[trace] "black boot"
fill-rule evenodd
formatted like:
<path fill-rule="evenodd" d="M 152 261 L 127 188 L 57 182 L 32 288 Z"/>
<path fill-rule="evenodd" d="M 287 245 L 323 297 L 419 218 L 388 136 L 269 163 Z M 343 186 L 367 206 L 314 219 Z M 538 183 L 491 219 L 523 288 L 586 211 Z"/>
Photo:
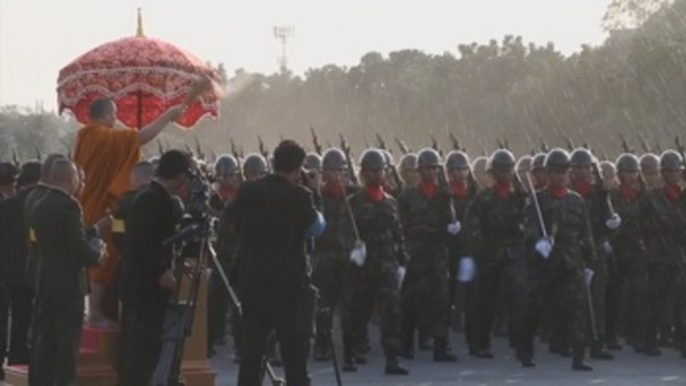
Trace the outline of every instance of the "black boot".
<path fill-rule="evenodd" d="M 573 357 L 572 369 L 578 371 L 592 371 L 593 369 L 589 363 L 585 362 L 584 358 L 585 354 L 583 346 L 574 348 Z"/>
<path fill-rule="evenodd" d="M 404 327 L 402 333 L 402 348 L 400 354 L 401 357 L 409 360 L 414 359 L 415 352 L 414 349 L 414 340 L 415 336 L 413 327 Z"/>
<path fill-rule="evenodd" d="M 348 334 L 344 333 L 343 336 L 343 365 L 342 370 L 345 372 L 357 372 L 357 366 L 355 362 L 355 354 L 354 345 L 352 337 Z"/>
<path fill-rule="evenodd" d="M 610 353 L 604 349 L 602 342 L 603 341 L 596 341 L 595 343 L 594 341 L 591 351 L 591 358 L 595 359 L 604 360 L 610 360 L 614 359 L 614 356 Z"/>
<path fill-rule="evenodd" d="M 436 362 L 457 362 L 457 356 L 452 353 L 448 344 L 447 339 L 443 338 L 434 338 L 433 360 Z"/>
<path fill-rule="evenodd" d="M 331 358 L 331 350 L 328 343 L 326 338 L 322 337 L 318 337 L 315 343 L 314 352 L 314 360 L 317 362 L 328 362 Z"/>
<path fill-rule="evenodd" d="M 401 366 L 395 356 L 387 356 L 385 370 L 385 375 L 409 375 L 409 370 Z"/>

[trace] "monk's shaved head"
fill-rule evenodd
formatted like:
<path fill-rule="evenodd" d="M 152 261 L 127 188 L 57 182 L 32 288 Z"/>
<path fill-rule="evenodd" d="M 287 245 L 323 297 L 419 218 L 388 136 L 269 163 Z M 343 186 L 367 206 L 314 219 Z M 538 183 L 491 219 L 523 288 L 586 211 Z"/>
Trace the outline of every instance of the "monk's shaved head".
<path fill-rule="evenodd" d="M 48 155 L 45 159 L 42 164 L 41 170 L 40 181 L 47 184 L 51 184 L 51 179 L 52 167 L 54 163 L 58 160 L 63 159 L 67 159 L 63 155 L 55 153 Z"/>
<path fill-rule="evenodd" d="M 133 190 L 138 190 L 143 187 L 149 184 L 153 177 L 155 170 L 155 166 L 150 162 L 146 161 L 142 161 L 135 165 L 131 175 L 131 184 Z"/>
<path fill-rule="evenodd" d="M 115 106 L 113 101 L 108 98 L 102 98 L 94 100 L 91 105 L 89 111 L 89 115 L 90 119 L 96 121 L 101 120 L 109 115 L 114 113 Z"/>

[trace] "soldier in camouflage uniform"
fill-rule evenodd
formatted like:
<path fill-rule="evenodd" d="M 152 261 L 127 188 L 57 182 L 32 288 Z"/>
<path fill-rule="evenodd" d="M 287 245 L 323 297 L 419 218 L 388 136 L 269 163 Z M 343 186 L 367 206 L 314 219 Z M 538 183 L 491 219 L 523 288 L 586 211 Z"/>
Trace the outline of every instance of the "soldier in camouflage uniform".
<path fill-rule="evenodd" d="M 347 171 L 347 162 L 345 154 L 338 148 L 330 148 L 323 154 L 323 180 L 324 184 L 321 190 L 321 208 L 327 223 L 327 227 L 323 235 L 318 238 L 313 254 L 314 268 L 314 281 L 319 290 L 320 297 L 316 317 L 316 337 L 314 349 L 315 360 L 325 361 L 331 358 L 331 333 L 335 311 L 341 300 L 344 283 L 344 275 L 350 263 L 348 255 L 351 248 L 350 241 L 355 239 L 351 234 L 350 214 L 346 204 L 346 189 L 343 182 L 343 176 Z"/>
<path fill-rule="evenodd" d="M 409 153 L 402 156 L 399 162 L 399 172 L 405 188 L 411 186 L 415 186 L 419 180 L 419 176 L 417 166 L 417 154 Z"/>
<path fill-rule="evenodd" d="M 345 285 L 344 306 L 342 318 L 344 351 L 344 371 L 356 371 L 355 345 L 363 336 L 365 326 L 369 321 L 366 312 L 366 299 L 373 299 L 377 301 L 381 319 L 381 341 L 386 357 L 385 373 L 403 375 L 410 373 L 398 363 L 398 354 L 400 349 L 399 332 L 400 310 L 400 287 L 405 274 L 405 268 L 409 259 L 405 251 L 402 229 L 396 202 L 383 188 L 383 181 L 386 164 L 384 155 L 376 149 L 371 149 L 362 154 L 361 161 L 362 176 L 365 189 L 350 196 L 349 201 L 362 244 L 357 241 L 357 247 L 353 250 Z"/>
<path fill-rule="evenodd" d="M 547 153 L 542 152 L 535 155 L 532 160 L 531 171 L 531 175 L 533 184 L 535 190 L 540 190 L 545 188 L 547 184 L 547 171 L 544 164 Z"/>
<path fill-rule="evenodd" d="M 682 188 L 683 178 L 683 160 L 680 154 L 669 149 L 660 156 L 660 168 L 665 184 L 663 188 L 652 190 L 644 202 L 644 237 L 651 253 L 648 266 L 650 301 L 656 308 L 648 322 L 647 347 L 656 347 L 658 340 L 658 334 L 669 330 L 672 324 L 675 328 L 675 346 L 682 351 L 682 357 L 686 357 L 686 349 L 684 345 L 684 326 L 685 316 L 684 304 L 686 300 L 685 281 L 686 264 L 684 258 L 686 251 L 686 207 Z"/>
<path fill-rule="evenodd" d="M 243 163 L 243 174 L 245 181 L 250 182 L 262 178 L 268 174 L 268 170 L 267 161 L 262 155 L 255 153 L 247 155 Z"/>
<path fill-rule="evenodd" d="M 517 355 L 524 367 L 534 367 L 534 341 L 537 330 L 547 304 L 552 304 L 554 308 L 553 328 L 559 337 L 572 343 L 573 350 L 573 360 L 572 369 L 577 370 L 593 370 L 584 360 L 587 325 L 588 302 L 585 273 L 592 274 L 588 267 L 593 267 L 595 256 L 591 233 L 587 206 L 583 199 L 576 193 L 567 189 L 568 175 L 570 164 L 570 156 L 563 149 L 553 149 L 548 154 L 545 162 L 549 177 L 547 188 L 536 192 L 535 201 L 531 199 L 525 210 L 525 225 L 528 255 L 529 280 L 526 313 L 521 322 L 522 337 L 517 346 Z"/>
<path fill-rule="evenodd" d="M 639 162 L 640 167 L 641 171 L 641 175 L 643 179 L 646 183 L 649 189 L 661 188 L 664 184 L 660 170 L 660 161 L 659 157 L 655 154 L 651 153 L 645 153 L 640 157 Z"/>
<path fill-rule="evenodd" d="M 449 305 L 451 309 L 457 302 L 455 316 L 462 317 L 467 345 L 471 344 L 470 339 L 473 335 L 474 312 L 476 296 L 476 285 L 472 282 L 474 274 L 473 270 L 474 262 L 468 255 L 466 237 L 466 232 L 460 232 L 456 235 L 450 237 L 448 241 L 450 270 L 449 295 Z M 448 173 L 449 188 L 457 221 L 464 225 L 466 211 L 476 195 L 478 187 L 471 173 L 470 161 L 468 155 L 461 151 L 451 151 L 446 158 L 445 167 Z M 468 272 L 471 267 L 473 272 Z"/>
<path fill-rule="evenodd" d="M 465 222 L 468 242 L 467 253 L 476 260 L 477 274 L 477 308 L 475 312 L 475 318 L 473 335 L 470 339 L 470 354 L 487 359 L 493 358 L 490 348 L 490 335 L 494 319 L 497 294 L 500 287 L 504 286 L 508 295 L 509 316 L 515 320 L 523 308 L 523 299 L 526 276 L 524 254 L 523 213 L 526 200 L 526 192 L 515 188 L 515 178 L 514 173 L 515 159 L 512 153 L 502 148 L 493 153 L 488 162 L 488 168 L 496 184 L 479 193 L 467 211 Z M 517 331 L 510 331 L 512 341 L 516 341 Z"/>
<path fill-rule="evenodd" d="M 597 263 L 591 289 L 593 298 L 594 314 L 597 334 L 592 345 L 591 357 L 595 359 L 613 359 L 613 355 L 605 350 L 605 332 L 606 300 L 608 285 L 610 278 L 610 269 L 608 265 L 616 266 L 609 239 L 610 231 L 618 228 L 621 223 L 621 219 L 617 214 L 612 212 L 608 202 L 608 192 L 603 185 L 603 180 L 599 177 L 598 166 L 594 157 L 588 149 L 578 148 L 571 153 L 572 179 L 572 189 L 581 195 L 588 207 Z M 594 172 L 597 181 L 594 182 Z M 559 349 L 564 350 L 565 346 Z"/>
<path fill-rule="evenodd" d="M 448 296 L 449 260 L 447 242 L 450 235 L 457 235 L 461 230 L 461 225 L 454 216 L 455 212 L 449 191 L 438 184 L 439 173 L 443 173 L 440 156 L 434 149 L 424 149 L 418 153 L 418 164 L 421 180 L 417 187 L 407 187 L 398 199 L 398 204 L 407 246 L 411 259 L 409 263 L 407 276 L 402 289 L 402 311 L 403 315 L 402 334 L 404 356 L 410 358 L 414 357 L 414 339 L 418 321 L 425 316 L 430 322 L 434 340 L 433 355 L 434 361 L 453 362 L 457 359 L 451 352 L 448 344 L 449 318 Z"/>
<path fill-rule="evenodd" d="M 611 240 L 618 267 L 617 293 L 608 297 L 608 313 L 606 335 L 609 342 L 617 342 L 617 323 L 621 298 L 622 288 L 626 287 L 628 320 L 623 329 L 628 341 L 632 342 L 635 349 L 650 356 L 655 356 L 661 354 L 656 344 L 648 345 L 646 340 L 647 334 L 647 322 L 652 310 L 648 300 L 648 286 L 649 282 L 648 271 L 648 253 L 644 239 L 644 233 L 641 206 L 647 194 L 639 179 L 639 160 L 633 154 L 621 154 L 617 160 L 619 186 L 611 192 L 612 203 L 616 211 L 627 223 L 612 233 Z"/>
<path fill-rule="evenodd" d="M 240 174 L 238 162 L 232 155 L 224 154 L 218 157 L 214 165 L 214 174 L 216 181 L 211 197 L 211 207 L 218 214 L 216 249 L 217 259 L 225 273 L 230 273 L 233 265 L 238 247 L 238 237 L 234 225 L 234 210 L 233 201 L 240 184 Z M 210 353 L 214 352 L 212 346 L 218 344 L 225 344 L 225 333 L 227 322 L 226 318 L 230 308 L 230 297 L 216 269 L 212 269 L 209 282 L 208 319 L 208 346 Z M 231 311 L 231 331 L 234 338 L 234 361 L 240 361 L 240 355 L 237 329 L 239 322 L 237 312 Z"/>
<path fill-rule="evenodd" d="M 487 166 L 488 162 L 488 158 L 484 156 L 480 156 L 473 160 L 472 168 L 473 172 L 475 178 L 478 183 L 478 187 L 482 190 L 491 187 L 494 183 L 492 176 L 488 173 Z"/>

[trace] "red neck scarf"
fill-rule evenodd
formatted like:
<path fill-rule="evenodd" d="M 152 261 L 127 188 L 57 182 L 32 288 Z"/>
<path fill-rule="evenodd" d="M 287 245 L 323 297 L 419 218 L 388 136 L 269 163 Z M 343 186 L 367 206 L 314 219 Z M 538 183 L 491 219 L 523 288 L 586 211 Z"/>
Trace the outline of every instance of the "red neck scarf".
<path fill-rule="evenodd" d="M 568 193 L 568 189 L 564 186 L 557 186 L 549 185 L 547 188 L 549 194 L 553 197 L 557 199 L 561 199 L 565 197 Z"/>
<path fill-rule="evenodd" d="M 494 185 L 494 189 L 497 195 L 501 197 L 503 199 L 508 199 L 511 195 L 513 191 L 512 186 L 513 185 L 507 184 L 497 183 Z"/>
<path fill-rule="evenodd" d="M 588 196 L 591 192 L 592 188 L 592 184 L 588 181 L 580 181 L 575 184 L 575 189 L 580 195 L 584 197 Z"/>
<path fill-rule="evenodd" d="M 236 191 L 232 186 L 228 186 L 224 187 L 222 185 L 219 190 L 219 195 L 223 200 L 227 200 L 231 198 L 235 195 Z"/>
<path fill-rule="evenodd" d="M 340 183 L 334 182 L 327 182 L 324 188 L 325 192 L 329 195 L 333 197 L 334 199 L 338 199 L 344 195 L 344 188 Z"/>
<path fill-rule="evenodd" d="M 666 185 L 664 189 L 667 196 L 670 200 L 670 201 L 674 202 L 678 201 L 682 191 L 681 187 L 678 185 Z"/>
<path fill-rule="evenodd" d="M 365 187 L 364 191 L 371 200 L 375 202 L 379 202 L 383 200 L 385 196 L 384 190 L 383 187 L 379 186 L 377 187 Z"/>
<path fill-rule="evenodd" d="M 632 186 L 630 185 L 620 184 L 619 188 L 619 192 L 622 198 L 631 201 L 635 200 L 638 196 L 639 192 Z"/>
<path fill-rule="evenodd" d="M 436 184 L 431 181 L 428 182 L 422 181 L 419 186 L 420 191 L 429 198 L 433 198 L 436 194 L 438 190 L 438 188 Z"/>
<path fill-rule="evenodd" d="M 464 182 L 466 181 L 461 181 L 457 180 L 459 181 L 452 181 L 451 186 L 452 192 L 457 198 L 462 199 L 466 198 L 468 194 L 468 185 Z"/>

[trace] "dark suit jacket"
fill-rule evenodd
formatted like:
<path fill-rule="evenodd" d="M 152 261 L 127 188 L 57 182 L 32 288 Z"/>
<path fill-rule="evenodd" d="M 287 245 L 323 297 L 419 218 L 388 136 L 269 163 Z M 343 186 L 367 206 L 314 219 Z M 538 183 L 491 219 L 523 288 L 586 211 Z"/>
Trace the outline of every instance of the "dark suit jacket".
<path fill-rule="evenodd" d="M 135 198 L 126 223 L 126 237 L 128 248 L 128 255 L 125 260 L 126 266 L 122 267 L 122 287 L 125 297 L 124 301 L 133 306 L 137 313 L 153 312 L 156 316 L 165 309 L 170 294 L 158 285 L 159 277 L 171 266 L 172 252 L 171 247 L 163 247 L 162 242 L 175 234 L 176 218 L 174 214 L 174 201 L 167 191 L 154 180 L 150 185 L 141 191 Z M 127 300 L 127 294 L 131 295 Z"/>
<path fill-rule="evenodd" d="M 0 280 L 6 283 L 13 282 L 19 282 L 26 283 L 26 265 L 28 253 L 28 242 L 25 231 L 24 205 L 26 198 L 33 189 L 28 188 L 20 191 L 13 197 L 0 201 Z"/>
<path fill-rule="evenodd" d="M 36 293 L 38 298 L 44 297 L 55 300 L 83 297 L 87 291 L 85 267 L 97 266 L 100 257 L 98 252 L 92 249 L 88 241 L 83 224 L 81 207 L 78 202 L 64 192 L 58 189 L 52 189 L 33 205 L 29 218 L 30 226 L 35 229 L 36 245 L 38 253 L 38 258 L 36 276 Z"/>
<path fill-rule="evenodd" d="M 243 291 L 254 289 L 264 289 L 277 296 L 292 296 L 299 293 L 308 280 L 305 232 L 317 218 L 311 192 L 302 186 L 295 185 L 279 175 L 271 175 L 256 181 L 243 184 L 238 191 L 235 200 L 235 226 L 239 236 L 239 249 L 236 272 L 239 288 Z"/>

